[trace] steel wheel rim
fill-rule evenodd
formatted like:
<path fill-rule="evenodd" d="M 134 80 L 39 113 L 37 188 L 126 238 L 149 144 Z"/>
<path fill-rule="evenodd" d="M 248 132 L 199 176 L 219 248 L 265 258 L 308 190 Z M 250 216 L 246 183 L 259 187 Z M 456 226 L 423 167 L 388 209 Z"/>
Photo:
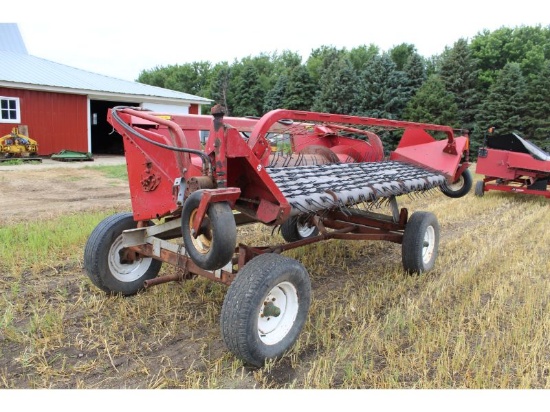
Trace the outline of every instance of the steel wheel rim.
<path fill-rule="evenodd" d="M 113 277 L 122 282 L 132 282 L 142 277 L 147 271 L 152 261 L 152 258 L 146 257 L 145 258 L 141 257 L 130 263 L 121 263 L 120 258 L 120 253 L 123 249 L 122 240 L 122 236 L 119 236 L 113 243 L 109 251 L 108 265 Z"/>
<path fill-rule="evenodd" d="M 317 227 L 306 224 L 303 224 L 297 223 L 297 230 L 301 238 L 306 238 L 312 235 L 314 232 L 316 228 Z"/>
<path fill-rule="evenodd" d="M 447 188 L 451 190 L 452 191 L 457 191 L 463 188 L 464 184 L 464 177 L 461 175 L 457 181 L 453 183 L 449 184 L 447 184 Z"/>
<path fill-rule="evenodd" d="M 195 237 L 191 234 L 190 238 L 196 251 L 202 254 L 206 254 L 210 251 L 212 244 L 212 236 L 207 236 L 203 234 L 199 235 L 200 236 Z M 191 229 L 196 213 L 196 209 L 191 214 L 189 220 L 189 226 Z M 203 221 L 201 225 L 204 229 L 204 224 L 208 221 L 208 217 L 204 215 Z M 211 231 L 210 225 L 208 225 L 209 231 Z"/>
<path fill-rule="evenodd" d="M 434 254 L 435 248 L 435 231 L 433 226 L 428 226 L 425 233 L 423 242 L 422 255 L 423 262 L 426 263 L 430 262 Z"/>
<path fill-rule="evenodd" d="M 258 334 L 261 341 L 267 345 L 273 345 L 279 342 L 288 334 L 295 322 L 299 309 L 299 304 L 297 290 L 290 282 L 281 282 L 271 290 L 263 300 L 258 317 Z M 280 310 L 279 315 L 273 315 L 274 310 Z"/>

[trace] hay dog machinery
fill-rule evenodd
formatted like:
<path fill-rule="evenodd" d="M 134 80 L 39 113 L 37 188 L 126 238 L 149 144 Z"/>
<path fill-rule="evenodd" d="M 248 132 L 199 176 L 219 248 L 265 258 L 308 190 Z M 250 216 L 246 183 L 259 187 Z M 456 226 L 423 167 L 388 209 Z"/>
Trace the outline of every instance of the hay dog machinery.
<path fill-rule="evenodd" d="M 550 174 L 550 154 L 533 144 L 516 133 L 511 133 L 500 135 L 494 133 L 494 128 L 490 128 L 483 146 L 479 149 L 476 169 L 476 173 L 486 176 L 476 183 L 475 195 L 482 197 L 485 192 L 492 190 L 543 196 L 550 199 L 550 188 L 549 184 Z"/>
<path fill-rule="evenodd" d="M 200 276 L 229 286 L 221 311 L 221 334 L 226 345 L 237 357 L 250 364 L 260 366 L 265 360 L 281 356 L 296 340 L 306 320 L 310 303 L 311 287 L 308 273 L 300 263 L 280 253 L 288 250 L 329 239 L 364 240 L 382 240 L 402 244 L 402 265 L 408 273 L 428 272 L 434 265 L 438 251 L 439 227 L 435 214 L 415 211 L 410 217 L 406 208 L 398 209 L 397 197 L 405 194 L 416 195 L 449 184 L 457 183 L 467 170 L 468 137 L 455 137 L 451 128 L 443 126 L 301 111 L 275 110 L 258 119 L 226 117 L 221 106 L 214 106 L 211 116 L 189 115 L 162 115 L 120 106 L 109 111 L 108 120 L 123 137 L 133 212 L 109 216 L 92 231 L 84 250 L 84 266 L 91 281 L 106 293 L 128 295 L 157 284 Z M 239 226 L 255 223 L 279 228 L 284 242 L 263 246 L 248 245 L 237 239 Z M 371 128 L 404 131 L 399 147 L 385 160 L 381 141 Z M 174 273 L 158 276 L 162 261 L 175 266 Z M 443 132 L 447 138 L 437 141 L 427 132 Z M 200 135 L 208 130 L 208 138 L 203 149 Z M 391 212 L 386 215 L 373 210 L 388 206 Z"/>

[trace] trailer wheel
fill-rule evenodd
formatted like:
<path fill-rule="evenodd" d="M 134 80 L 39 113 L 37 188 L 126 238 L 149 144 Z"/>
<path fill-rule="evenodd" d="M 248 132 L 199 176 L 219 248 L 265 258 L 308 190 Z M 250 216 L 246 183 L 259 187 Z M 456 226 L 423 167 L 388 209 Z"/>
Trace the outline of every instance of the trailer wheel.
<path fill-rule="evenodd" d="M 137 256 L 133 261 L 124 261 L 121 254 L 123 250 L 122 243 L 122 232 L 126 230 L 136 228 L 138 224 L 134 221 L 132 213 L 123 212 L 108 217 L 99 223 L 88 238 L 84 252 L 84 268 L 92 283 L 100 289 L 110 294 L 121 294 L 126 296 L 135 294 L 143 288 L 144 281 L 156 277 L 163 263 L 153 258 Z"/>
<path fill-rule="evenodd" d="M 453 198 L 459 198 L 465 196 L 470 191 L 472 187 L 473 181 L 471 173 L 467 168 L 461 174 L 457 181 L 453 183 L 449 184 L 446 182 L 440 186 L 440 190 L 447 196 Z"/>
<path fill-rule="evenodd" d="M 290 242 L 296 241 L 304 239 L 318 235 L 319 231 L 317 227 L 309 224 L 306 222 L 302 222 L 299 216 L 293 216 L 285 221 L 281 226 L 281 234 L 285 240 L 285 241 Z"/>
<path fill-rule="evenodd" d="M 438 251 L 439 237 L 439 225 L 436 216 L 429 212 L 414 212 L 406 225 L 402 243 L 402 261 L 404 269 L 409 273 L 415 273 L 419 274 L 431 270 L 434 266 Z"/>
<path fill-rule="evenodd" d="M 485 185 L 483 181 L 478 181 L 477 183 L 476 181 L 475 191 L 475 195 L 479 197 L 481 197 L 483 196 L 485 191 L 484 188 Z"/>
<path fill-rule="evenodd" d="M 266 253 L 253 258 L 244 266 L 230 286 L 224 300 L 221 312 L 221 334 L 228 349 L 241 359 L 249 364 L 261 367 L 267 359 L 272 359 L 282 356 L 296 341 L 306 321 L 311 299 L 311 286 L 309 276 L 305 268 L 296 260 L 276 254 Z"/>
<path fill-rule="evenodd" d="M 226 202 L 216 202 L 209 205 L 198 234 L 195 238 L 191 233 L 192 224 L 201 200 L 202 195 L 202 191 L 195 191 L 186 200 L 183 206 L 182 215 L 182 236 L 186 250 L 194 263 L 206 270 L 215 270 L 221 268 L 230 261 L 233 256 L 237 239 L 237 233 L 235 220 L 230 205 Z"/>

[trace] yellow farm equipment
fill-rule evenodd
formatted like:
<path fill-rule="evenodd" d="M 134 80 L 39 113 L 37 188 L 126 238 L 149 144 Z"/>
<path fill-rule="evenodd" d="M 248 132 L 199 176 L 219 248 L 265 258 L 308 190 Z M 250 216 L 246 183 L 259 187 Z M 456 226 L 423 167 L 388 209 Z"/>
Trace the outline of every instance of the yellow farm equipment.
<path fill-rule="evenodd" d="M 14 127 L 10 134 L 0 137 L 0 160 L 15 158 L 19 158 L 26 160 L 33 158 L 36 158 L 38 151 L 38 142 L 19 132 L 19 127 Z"/>

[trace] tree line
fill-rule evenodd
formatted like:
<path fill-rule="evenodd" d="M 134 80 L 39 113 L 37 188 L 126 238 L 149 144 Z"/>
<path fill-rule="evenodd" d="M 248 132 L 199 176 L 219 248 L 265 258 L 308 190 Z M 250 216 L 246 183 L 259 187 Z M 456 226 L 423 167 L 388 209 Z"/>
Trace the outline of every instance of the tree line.
<path fill-rule="evenodd" d="M 420 56 L 413 44 L 403 43 L 383 52 L 374 44 L 364 45 L 350 49 L 322 46 L 313 50 L 304 63 L 298 53 L 286 50 L 280 53 L 264 53 L 231 62 L 212 63 L 205 61 L 166 66 L 142 71 L 136 81 L 208 98 L 226 107 L 230 116 L 260 116 L 272 109 L 282 108 L 441 124 L 469 131 L 473 157 L 489 127 L 494 126 L 499 133 L 516 132 L 544 149 L 550 148 L 550 26 L 539 26 L 502 27 L 494 31 L 484 30 L 469 40 L 462 37 L 438 55 L 427 57 Z M 387 150 L 392 150 L 399 138 L 390 134 L 381 136 Z"/>

